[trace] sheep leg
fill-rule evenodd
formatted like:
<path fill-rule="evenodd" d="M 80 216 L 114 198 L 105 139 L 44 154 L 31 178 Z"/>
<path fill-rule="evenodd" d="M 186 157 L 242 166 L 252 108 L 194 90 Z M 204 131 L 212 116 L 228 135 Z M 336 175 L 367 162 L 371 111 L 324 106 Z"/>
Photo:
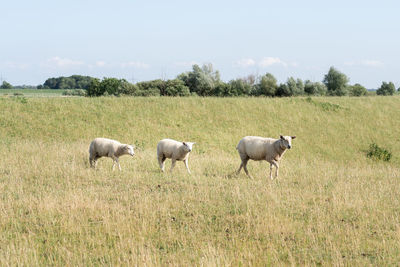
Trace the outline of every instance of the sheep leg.
<path fill-rule="evenodd" d="M 270 179 L 273 180 L 272 173 L 272 168 L 274 165 L 276 169 L 275 174 L 275 178 L 279 177 L 278 176 L 278 172 L 279 166 L 278 162 L 274 161 L 273 160 L 270 164 Z"/>
<path fill-rule="evenodd" d="M 188 159 L 184 160 L 184 163 L 186 167 L 189 174 L 191 174 L 188 164 Z"/>
<path fill-rule="evenodd" d="M 119 159 L 117 157 L 116 161 L 118 165 L 119 169 L 119 171 L 121 171 L 121 167 L 119 161 Z"/>
<path fill-rule="evenodd" d="M 273 164 L 271 162 L 270 164 L 270 179 L 273 180 L 272 173 Z"/>
<path fill-rule="evenodd" d="M 253 178 L 249 173 L 247 167 L 248 159 L 244 161 L 243 162 L 243 168 L 246 174 L 249 178 L 253 179 Z"/>
<path fill-rule="evenodd" d="M 276 168 L 275 174 L 275 178 L 278 178 L 279 165 L 278 162 L 274 162 L 274 164 Z"/>
<path fill-rule="evenodd" d="M 159 166 L 160 166 L 162 172 L 164 172 L 165 165 L 165 161 L 166 159 L 163 155 L 162 157 L 158 157 Z"/>
<path fill-rule="evenodd" d="M 241 160 L 242 161 L 239 168 L 236 173 L 238 175 L 243 167 L 245 168 L 245 171 L 247 175 L 249 175 L 247 169 L 247 167 L 246 166 L 249 159 L 247 155 L 245 154 L 239 153 Z"/>
<path fill-rule="evenodd" d="M 170 172 L 172 172 L 173 168 L 174 168 L 176 163 L 176 159 L 172 159 L 172 162 Z"/>
<path fill-rule="evenodd" d="M 243 166 L 243 162 L 241 162 L 240 166 L 236 173 L 237 176 L 240 172 Z"/>
<path fill-rule="evenodd" d="M 112 157 L 113 161 L 112 171 L 116 170 L 115 169 L 115 165 L 118 165 L 120 172 L 121 170 L 121 169 L 118 158 L 114 156 Z"/>
<path fill-rule="evenodd" d="M 89 157 L 90 166 L 91 168 L 95 168 L 95 164 L 94 166 L 95 160 L 93 158 Z"/>
<path fill-rule="evenodd" d="M 95 170 L 97 167 L 97 160 L 101 157 L 96 156 L 92 158 L 89 158 L 90 163 L 90 167 L 94 168 Z"/>

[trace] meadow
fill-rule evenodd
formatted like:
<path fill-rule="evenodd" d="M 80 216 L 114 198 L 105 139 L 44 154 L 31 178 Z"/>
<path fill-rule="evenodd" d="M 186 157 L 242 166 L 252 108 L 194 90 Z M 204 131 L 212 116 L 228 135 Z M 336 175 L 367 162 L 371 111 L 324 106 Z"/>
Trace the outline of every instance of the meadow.
<path fill-rule="evenodd" d="M 400 258 L 400 96 L 387 97 L 237 98 L 102 97 L 98 98 L 33 98 L 0 97 L 0 265 L 56 266 L 118 265 L 231 266 L 246 265 L 328 265 L 367 266 L 398 265 Z M 277 137 L 281 135 L 297 135 L 292 148 L 283 157 L 278 179 L 270 181 L 268 163 L 250 161 L 248 167 L 254 179 L 234 174 L 241 162 L 235 148 L 239 140 L 246 135 Z M 120 157 L 122 171 L 111 171 L 112 161 L 107 158 L 100 159 L 97 171 L 89 168 L 88 149 L 91 139 L 102 136 L 136 145 L 136 157 Z M 188 161 L 193 175 L 188 175 L 182 162 L 178 162 L 173 173 L 160 173 L 156 157 L 156 143 L 165 137 L 196 142 Z M 392 158 L 388 163 L 365 157 L 371 142 L 392 151 Z M 167 160 L 166 169 L 172 164 Z"/>
<path fill-rule="evenodd" d="M 5 96 L 13 97 L 11 96 L 22 97 L 61 97 L 64 90 L 44 89 L 0 89 L 0 96 L 7 97 Z"/>

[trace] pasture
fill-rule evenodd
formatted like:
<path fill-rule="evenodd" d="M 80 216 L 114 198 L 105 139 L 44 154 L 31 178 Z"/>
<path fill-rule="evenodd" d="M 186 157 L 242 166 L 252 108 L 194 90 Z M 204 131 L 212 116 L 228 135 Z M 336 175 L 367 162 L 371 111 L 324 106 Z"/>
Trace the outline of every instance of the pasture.
<path fill-rule="evenodd" d="M 60 97 L 65 90 L 44 89 L 0 89 L 0 96 L 5 97 L 19 97 Z"/>
<path fill-rule="evenodd" d="M 325 97 L 307 98 L 159 98 L 47 98 L 31 97 L 22 102 L 19 98 L 0 97 L 0 265 L 68 265 L 145 265 L 211 266 L 232 265 L 359 265 L 397 265 L 400 258 L 400 97 Z M 241 163 L 235 147 L 243 136 L 254 135 L 278 138 L 280 134 L 297 136 L 281 161 L 279 179 L 269 180 L 269 163 L 249 161 L 248 168 L 254 179 L 249 179 L 243 172 L 238 176 L 233 175 Z M 106 137 L 135 145 L 136 157 L 120 157 L 122 171 L 111 171 L 112 161 L 108 158 L 99 159 L 98 170 L 89 169 L 88 148 L 93 137 Z M 189 159 L 192 175 L 188 175 L 182 162 L 178 162 L 173 173 L 160 173 L 156 156 L 156 146 L 159 139 L 166 138 L 196 142 Z M 376 161 L 365 156 L 371 142 L 390 150 L 393 156 L 390 162 Z M 172 162 L 166 161 L 167 171 Z"/>

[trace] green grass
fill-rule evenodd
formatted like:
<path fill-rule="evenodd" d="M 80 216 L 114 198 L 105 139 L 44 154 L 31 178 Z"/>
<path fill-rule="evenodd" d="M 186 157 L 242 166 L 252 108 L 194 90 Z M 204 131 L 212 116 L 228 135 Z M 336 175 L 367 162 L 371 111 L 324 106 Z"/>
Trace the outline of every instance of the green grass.
<path fill-rule="evenodd" d="M 66 90 L 43 89 L 0 89 L 0 96 L 14 96 L 35 97 L 58 97 L 62 96 L 62 92 Z"/>
<path fill-rule="evenodd" d="M 24 102 L 17 98 L 0 98 L 0 257 L 0 265 L 207 265 L 358 265 L 396 265 L 400 260 L 400 141 L 400 97 L 386 97 L 336 98 L 332 97 L 306 98 L 28 98 Z M 280 177 L 275 181 L 268 180 L 269 168 L 266 162 L 250 162 L 248 168 L 254 179 L 247 178 L 243 173 L 238 176 L 232 175 L 241 163 L 235 147 L 244 135 L 277 137 L 281 134 L 298 136 L 281 162 Z M 88 167 L 88 147 L 91 139 L 102 136 L 137 145 L 135 158 L 121 157 L 122 172 L 111 172 L 111 159 L 100 159 L 96 172 Z M 192 175 L 187 174 L 183 164 L 179 162 L 172 173 L 160 174 L 156 157 L 156 143 L 165 137 L 196 142 L 189 161 Z M 371 142 L 392 152 L 390 163 L 366 157 Z"/>

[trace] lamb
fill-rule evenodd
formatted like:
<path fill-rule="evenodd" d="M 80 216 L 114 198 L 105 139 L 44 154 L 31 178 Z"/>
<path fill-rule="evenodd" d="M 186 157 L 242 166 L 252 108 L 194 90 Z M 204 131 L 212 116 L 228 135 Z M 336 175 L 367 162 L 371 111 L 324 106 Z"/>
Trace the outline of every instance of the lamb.
<path fill-rule="evenodd" d="M 91 168 L 96 168 L 97 160 L 102 157 L 109 157 L 113 159 L 113 163 L 112 170 L 114 171 L 116 163 L 117 164 L 121 172 L 121 167 L 119 163 L 119 157 L 123 155 L 131 155 L 132 157 L 135 155 L 134 150 L 134 146 L 126 144 L 122 144 L 118 141 L 105 138 L 95 138 L 91 143 L 89 149 L 89 160 Z"/>
<path fill-rule="evenodd" d="M 248 172 L 247 167 L 248 160 L 251 159 L 256 161 L 265 160 L 270 163 L 270 179 L 273 180 L 272 174 L 272 170 L 273 164 L 276 168 L 275 178 L 279 177 L 278 176 L 279 162 L 286 150 L 292 148 L 291 141 L 297 137 L 295 136 L 283 136 L 281 135 L 279 139 L 267 138 L 260 137 L 254 136 L 247 136 L 240 140 L 236 148 L 240 156 L 242 162 L 237 172 L 238 175 L 243 167 L 246 174 L 251 178 Z"/>
<path fill-rule="evenodd" d="M 172 158 L 172 163 L 170 171 L 171 173 L 175 165 L 176 161 L 183 161 L 189 174 L 191 173 L 189 169 L 188 162 L 188 158 L 193 146 L 196 142 L 181 142 L 170 139 L 164 139 L 158 142 L 157 149 L 157 155 L 159 164 L 162 172 L 164 172 L 165 162 L 166 158 Z"/>

